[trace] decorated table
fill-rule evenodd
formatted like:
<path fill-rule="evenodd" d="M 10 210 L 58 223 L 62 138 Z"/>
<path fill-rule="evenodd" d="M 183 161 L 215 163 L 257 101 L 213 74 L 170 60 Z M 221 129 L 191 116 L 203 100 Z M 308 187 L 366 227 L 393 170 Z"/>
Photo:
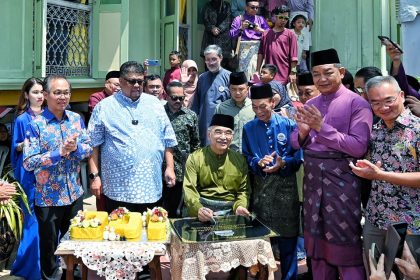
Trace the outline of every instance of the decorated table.
<path fill-rule="evenodd" d="M 96 271 L 99 276 L 105 276 L 106 280 L 123 279 L 135 279 L 137 272 L 143 271 L 143 266 L 148 265 L 153 278 L 151 279 L 162 279 L 160 267 L 160 256 L 166 255 L 166 244 L 168 244 L 170 239 L 170 232 L 168 231 L 167 239 L 160 241 L 148 241 L 146 229 L 143 228 L 140 240 L 136 241 L 99 241 L 71 240 L 67 234 L 61 241 L 55 253 L 56 255 L 61 256 L 67 266 L 66 279 L 73 279 L 73 269 L 75 264 L 81 264 L 82 270 L 82 279 L 87 279 L 87 268 Z"/>
<path fill-rule="evenodd" d="M 215 222 L 211 224 L 202 223 L 196 218 L 187 218 L 171 220 L 171 224 L 175 234 L 172 234 L 170 246 L 171 266 L 171 271 L 172 279 L 176 280 L 183 279 L 189 280 L 200 279 L 206 279 L 205 277 L 210 271 L 215 272 L 221 271 L 226 272 L 239 266 L 250 267 L 254 265 L 259 264 L 261 272 L 264 270 L 262 266 L 268 266 L 268 279 L 274 279 L 274 273 L 277 269 L 269 238 L 278 235 L 255 218 L 248 218 L 237 216 L 227 216 L 225 217 L 215 218 Z M 260 279 L 267 279 L 265 273 L 260 273 Z"/>

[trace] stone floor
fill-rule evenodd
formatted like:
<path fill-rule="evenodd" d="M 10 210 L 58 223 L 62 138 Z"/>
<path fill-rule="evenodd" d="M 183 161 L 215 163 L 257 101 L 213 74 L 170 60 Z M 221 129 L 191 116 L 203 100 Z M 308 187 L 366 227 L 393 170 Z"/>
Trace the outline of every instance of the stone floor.
<path fill-rule="evenodd" d="M 170 271 L 170 264 L 168 256 L 161 256 L 161 268 L 162 272 L 163 280 L 171 280 Z M 84 210 L 96 210 L 96 200 L 94 196 L 88 196 L 84 201 Z M 0 280 L 22 280 L 23 278 L 12 276 L 10 276 L 10 270 L 5 270 L 2 272 L 0 272 Z M 226 273 L 212 273 L 208 275 L 207 279 L 212 280 L 219 280 L 228 278 Z M 301 261 L 299 264 L 298 274 L 302 273 L 307 272 L 306 261 Z M 94 271 L 89 271 L 88 278 L 90 280 L 101 280 L 106 278 L 98 277 Z M 277 261 L 278 270 L 275 274 L 275 279 L 281 279 L 281 273 L 279 272 L 280 268 L 280 265 Z M 10 269 L 11 261 L 10 264 L 6 269 Z M 254 278 L 249 277 L 250 280 Z"/>

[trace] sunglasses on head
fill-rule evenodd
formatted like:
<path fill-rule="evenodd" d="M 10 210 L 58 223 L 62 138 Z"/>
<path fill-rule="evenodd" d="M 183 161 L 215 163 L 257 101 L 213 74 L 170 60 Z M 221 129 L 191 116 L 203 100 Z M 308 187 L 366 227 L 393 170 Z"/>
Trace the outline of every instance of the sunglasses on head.
<path fill-rule="evenodd" d="M 171 100 L 173 101 L 177 101 L 177 100 L 182 102 L 183 100 L 184 102 L 185 96 L 170 96 Z"/>
<path fill-rule="evenodd" d="M 124 78 L 124 80 L 128 82 L 130 85 L 134 86 L 136 83 L 140 85 L 140 86 L 143 85 L 144 80 L 138 79 L 130 79 L 132 80 Z"/>

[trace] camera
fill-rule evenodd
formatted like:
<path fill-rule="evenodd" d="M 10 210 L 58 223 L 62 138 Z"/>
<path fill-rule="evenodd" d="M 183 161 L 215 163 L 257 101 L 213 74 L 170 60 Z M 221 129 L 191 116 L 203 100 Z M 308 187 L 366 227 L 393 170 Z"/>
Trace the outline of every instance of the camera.
<path fill-rule="evenodd" d="M 255 29 L 256 25 L 254 23 L 250 22 L 249 21 L 248 29 Z"/>

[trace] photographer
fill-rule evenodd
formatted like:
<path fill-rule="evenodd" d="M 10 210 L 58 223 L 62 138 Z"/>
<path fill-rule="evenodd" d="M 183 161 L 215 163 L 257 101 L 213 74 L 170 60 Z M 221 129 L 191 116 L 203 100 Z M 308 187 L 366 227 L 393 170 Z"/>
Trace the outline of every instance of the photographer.
<path fill-rule="evenodd" d="M 415 280 L 420 279 L 420 270 L 419 266 L 416 262 L 407 244 L 405 242 L 402 257 L 402 259 L 396 258 L 395 263 L 400 271 L 404 275 L 404 279 L 411 280 Z M 369 279 L 372 280 L 387 280 L 384 269 L 384 258 L 385 258 L 384 254 L 381 254 L 376 268 L 371 258 L 369 258 L 369 264 L 371 272 Z M 389 280 L 395 280 L 396 278 L 395 274 L 392 271 Z"/>
<path fill-rule="evenodd" d="M 248 80 L 256 70 L 258 51 L 262 35 L 264 31 L 270 29 L 264 17 L 257 15 L 258 10 L 260 9 L 260 5 L 259 1 L 250 1 L 246 0 L 245 13 L 236 17 L 233 21 L 231 26 L 230 33 L 231 38 L 239 40 L 239 67 L 238 71 L 244 71 Z M 232 47 L 236 50 L 236 44 Z"/>

